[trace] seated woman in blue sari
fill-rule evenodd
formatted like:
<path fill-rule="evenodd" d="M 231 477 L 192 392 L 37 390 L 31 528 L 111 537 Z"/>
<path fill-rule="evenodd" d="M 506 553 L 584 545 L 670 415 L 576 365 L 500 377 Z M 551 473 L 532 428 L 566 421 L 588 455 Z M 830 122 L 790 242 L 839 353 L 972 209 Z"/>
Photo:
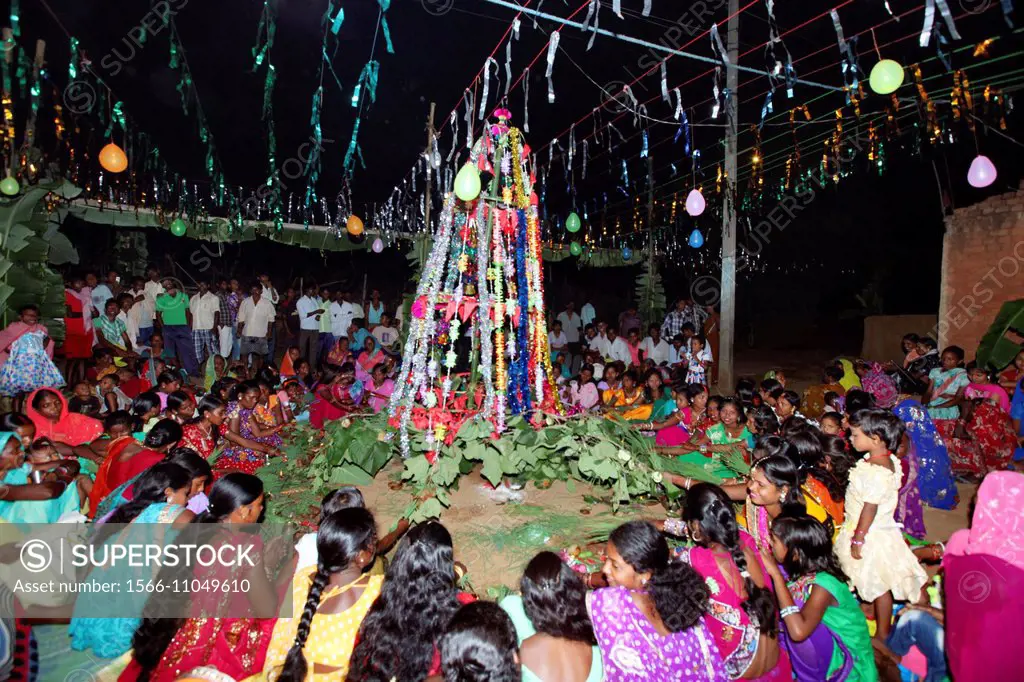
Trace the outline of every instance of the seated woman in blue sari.
<path fill-rule="evenodd" d="M 186 470 L 177 464 L 162 462 L 147 469 L 135 481 L 132 501 L 120 506 L 98 529 L 91 543 L 97 549 L 107 544 L 114 545 L 130 532 L 134 545 L 143 540 L 162 543 L 168 543 L 180 529 L 194 518 L 194 514 L 185 508 L 193 480 Z M 117 658 L 129 650 L 148 595 L 145 591 L 128 593 L 123 590 L 118 593 L 82 593 L 76 601 L 69 630 L 72 648 L 78 651 L 92 649 L 95 655 L 104 658 Z M 84 579 L 102 583 L 126 585 L 138 580 L 147 581 L 155 578 L 157 568 L 127 566 L 123 563 L 97 567 Z M 171 524 L 170 528 L 145 527 L 146 524 Z M 96 617 L 102 613 L 117 614 L 117 617 Z"/>
<path fill-rule="evenodd" d="M 51 466 L 34 465 L 25 461 L 21 440 L 12 432 L 0 432 L 0 482 L 4 487 L 4 494 L 0 504 L 0 520 L 13 523 L 56 523 L 62 516 L 79 512 L 80 500 L 78 488 L 75 484 L 80 468 L 76 460 L 58 460 Z M 38 469 L 39 482 L 33 481 L 33 472 Z"/>
<path fill-rule="evenodd" d="M 953 476 L 948 452 L 945 444 L 926 408 L 917 400 L 904 396 L 892 410 L 906 425 L 906 437 L 910 440 L 911 451 L 908 456 L 916 457 L 917 469 L 917 485 L 922 503 L 934 508 L 949 510 L 957 505 L 957 490 Z"/>
<path fill-rule="evenodd" d="M 1010 414 L 1014 427 L 1019 439 L 1018 446 L 1014 452 L 1010 468 L 1020 469 L 1019 465 L 1012 464 L 1024 460 L 1024 448 L 1020 444 L 1024 439 L 1024 380 L 1022 378 L 1012 396 Z"/>

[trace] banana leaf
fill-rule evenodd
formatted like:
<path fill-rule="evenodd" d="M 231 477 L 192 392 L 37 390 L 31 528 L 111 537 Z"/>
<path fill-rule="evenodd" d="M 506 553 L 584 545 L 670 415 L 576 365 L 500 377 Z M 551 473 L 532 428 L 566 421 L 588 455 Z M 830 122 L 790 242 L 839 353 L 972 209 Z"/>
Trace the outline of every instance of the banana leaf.
<path fill-rule="evenodd" d="M 1007 331 L 1013 331 L 1019 335 L 1024 337 L 1024 298 L 1004 303 L 992 324 L 981 340 L 975 356 L 978 364 L 996 371 L 1001 370 L 1013 362 L 1015 356 L 1021 349 L 1021 345 L 1006 337 Z"/>

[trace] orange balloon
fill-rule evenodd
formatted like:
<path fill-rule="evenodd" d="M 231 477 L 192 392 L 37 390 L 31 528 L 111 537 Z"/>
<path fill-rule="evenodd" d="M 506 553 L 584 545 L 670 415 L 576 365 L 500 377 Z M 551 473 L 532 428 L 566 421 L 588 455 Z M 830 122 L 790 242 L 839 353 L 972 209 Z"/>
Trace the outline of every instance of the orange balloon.
<path fill-rule="evenodd" d="M 102 149 L 99 156 L 100 163 L 103 168 L 112 173 L 120 173 L 126 170 L 128 166 L 128 161 L 125 152 L 115 144 L 111 142 Z"/>
<path fill-rule="evenodd" d="M 353 236 L 358 236 L 362 234 L 364 230 L 364 225 L 362 220 L 358 216 L 352 215 L 348 218 L 346 228 L 348 233 Z"/>

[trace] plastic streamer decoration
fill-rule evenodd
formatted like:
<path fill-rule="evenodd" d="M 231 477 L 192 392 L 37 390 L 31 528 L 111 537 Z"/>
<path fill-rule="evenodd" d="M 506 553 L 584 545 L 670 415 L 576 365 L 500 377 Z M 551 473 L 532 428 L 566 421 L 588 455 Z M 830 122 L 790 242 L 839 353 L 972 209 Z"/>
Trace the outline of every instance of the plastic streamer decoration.
<path fill-rule="evenodd" d="M 452 193 L 446 195 L 437 231 L 411 310 L 410 330 L 404 349 L 402 366 L 389 406 L 390 423 L 399 429 L 403 457 L 410 454 L 408 430 L 416 404 L 452 411 L 476 411 L 499 432 L 505 429 L 506 413 L 540 419 L 541 411 L 562 412 L 553 382 L 545 312 L 539 199 L 535 191 L 536 173 L 530 151 L 519 129 L 509 126 L 510 112 L 501 108 L 494 112 L 498 122 L 488 124 L 472 146 L 469 161 L 489 182 L 476 200 L 464 203 Z M 468 371 L 465 398 L 457 397 L 452 389 L 457 373 Z M 467 349 L 455 342 L 464 336 L 472 340 Z"/>

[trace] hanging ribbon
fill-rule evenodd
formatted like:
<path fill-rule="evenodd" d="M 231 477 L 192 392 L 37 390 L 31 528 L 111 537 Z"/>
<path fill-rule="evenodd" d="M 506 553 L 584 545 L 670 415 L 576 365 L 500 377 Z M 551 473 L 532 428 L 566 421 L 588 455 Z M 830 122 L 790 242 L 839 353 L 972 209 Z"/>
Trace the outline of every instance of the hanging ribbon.
<path fill-rule="evenodd" d="M 467 149 L 472 149 L 474 141 L 474 137 L 473 114 L 475 106 L 474 95 L 472 91 L 466 90 L 464 94 L 465 114 L 465 120 L 467 128 L 466 135 L 466 141 L 465 145 Z"/>
<path fill-rule="evenodd" d="M 582 25 L 582 30 L 585 32 L 590 29 L 591 35 L 587 45 L 587 52 L 591 49 L 595 41 L 599 27 L 601 4 L 601 0 L 590 0 L 588 11 L 586 18 Z M 591 20 L 594 23 L 591 25 Z"/>
<path fill-rule="evenodd" d="M 644 6 L 642 12 L 642 16 L 649 17 L 651 13 L 652 9 L 652 0 L 644 0 Z"/>
<path fill-rule="evenodd" d="M 773 112 L 773 92 L 769 91 L 767 94 L 761 110 L 761 116 L 760 121 L 757 127 L 759 131 L 762 129 L 768 114 Z"/>
<path fill-rule="evenodd" d="M 479 106 L 478 119 L 483 120 L 488 101 L 491 70 L 492 63 L 496 72 L 499 68 L 496 60 L 492 57 L 488 57 L 485 63 L 483 71 L 484 80 L 483 91 Z"/>
<path fill-rule="evenodd" d="M 583 142 L 583 150 L 582 173 L 582 178 L 586 180 L 587 174 L 587 169 L 589 154 L 589 142 L 585 139 Z"/>
<path fill-rule="evenodd" d="M 612 10 L 615 15 L 620 19 L 624 19 L 623 14 L 622 16 L 621 0 L 613 0 Z"/>
<path fill-rule="evenodd" d="M 387 14 L 392 0 L 377 0 L 381 10 L 381 27 L 384 35 L 387 51 L 390 54 L 395 54 L 387 19 Z"/>
<path fill-rule="evenodd" d="M 20 25 L 20 0 L 11 0 L 10 17 L 10 21 L 13 37 L 17 38 L 21 36 Z"/>
<path fill-rule="evenodd" d="M 783 75 L 787 88 L 787 97 L 793 97 L 793 87 L 795 83 L 795 70 L 793 66 L 792 57 L 781 35 L 774 12 L 775 0 L 766 0 L 766 5 L 769 22 L 769 39 L 766 45 L 766 50 L 769 78 L 773 89 Z M 785 53 L 785 64 L 776 56 L 775 45 L 780 45 Z"/>
<path fill-rule="evenodd" d="M 379 76 L 379 63 L 375 60 L 371 60 L 366 63 L 361 71 L 356 85 L 353 91 L 351 102 L 353 108 L 359 107 L 364 89 L 371 103 L 375 103 Z"/>
<path fill-rule="evenodd" d="M 548 83 L 548 100 L 549 104 L 553 104 L 556 100 L 552 76 L 555 57 L 560 39 L 560 32 L 556 30 L 551 33 L 547 53 L 547 59 L 546 76 Z"/>
<path fill-rule="evenodd" d="M 721 66 L 716 66 L 713 85 L 713 97 L 714 103 L 712 111 L 712 119 L 717 119 L 722 108 L 720 83 L 722 75 L 721 74 Z"/>
<path fill-rule="evenodd" d="M 663 60 L 660 65 L 660 80 L 662 99 L 671 106 L 671 102 L 667 83 L 667 70 L 666 61 Z"/>
<path fill-rule="evenodd" d="M 710 29 L 710 35 L 713 53 L 717 52 L 719 57 L 723 63 L 729 63 L 729 57 L 719 33 L 718 25 L 715 22 Z"/>
<path fill-rule="evenodd" d="M 1004 15 L 1004 19 L 1010 29 L 1014 29 L 1014 24 L 1012 20 L 1011 15 L 1013 11 L 1013 7 L 1012 0 L 1001 0 L 1001 8 Z"/>
<path fill-rule="evenodd" d="M 642 132 L 642 145 L 640 154 L 640 158 L 647 158 L 649 153 L 648 136 L 646 127 Z"/>
<path fill-rule="evenodd" d="M 851 46 L 850 42 L 845 39 L 843 30 L 838 13 L 834 8 L 830 14 L 837 37 L 838 45 L 842 60 L 842 70 L 843 78 L 847 91 L 847 103 L 850 104 L 850 89 L 855 90 L 858 86 L 858 72 L 859 68 Z"/>
<path fill-rule="evenodd" d="M 357 156 L 362 168 L 365 168 L 365 163 L 363 159 L 362 154 L 357 141 L 361 122 L 361 118 L 357 118 L 355 122 L 349 146 L 346 153 L 343 164 L 345 170 L 348 175 L 351 175 L 354 169 L 354 163 Z"/>
<path fill-rule="evenodd" d="M 446 162 L 451 162 L 454 154 L 458 146 L 459 132 L 457 111 L 453 110 L 450 115 L 449 123 L 453 126 L 453 139 L 451 148 L 446 158 Z"/>
<path fill-rule="evenodd" d="M 632 106 L 628 109 L 634 113 L 634 124 L 636 127 L 637 121 L 637 108 L 639 103 L 637 98 L 633 93 L 629 85 L 624 85 L 621 92 L 628 98 Z"/>
<path fill-rule="evenodd" d="M 344 8 L 339 7 L 338 11 L 332 21 L 330 30 L 333 35 L 337 36 L 343 24 L 345 17 Z M 330 11 L 330 6 L 328 12 Z"/>
<path fill-rule="evenodd" d="M 526 68 L 524 71 L 523 83 L 524 95 L 524 123 L 523 130 L 528 133 L 530 132 L 529 119 L 529 92 L 530 88 L 529 73 L 530 69 Z"/>
<path fill-rule="evenodd" d="M 273 45 L 276 32 L 276 25 L 275 16 L 269 0 L 265 0 L 264 6 L 258 26 L 256 43 L 252 50 L 254 61 L 253 71 L 256 71 L 266 58 Z"/>
<path fill-rule="evenodd" d="M 518 18 L 514 20 L 512 34 L 506 46 L 506 59 L 505 63 L 506 81 L 504 91 L 504 96 L 507 97 L 511 85 L 512 79 L 511 60 L 512 62 L 512 42 L 519 39 L 520 20 Z"/>
<path fill-rule="evenodd" d="M 571 172 L 573 168 L 573 163 L 576 151 L 575 122 L 570 128 L 568 148 L 568 170 Z"/>
<path fill-rule="evenodd" d="M 927 128 L 929 132 L 930 142 L 933 144 L 939 140 L 941 136 L 941 128 L 938 121 L 936 108 L 934 102 L 930 98 L 923 85 L 922 73 L 919 65 L 915 64 L 911 68 L 921 102 L 925 109 L 926 114 Z"/>
<path fill-rule="evenodd" d="M 961 37 L 956 28 L 954 20 L 947 3 L 947 0 L 926 0 L 925 7 L 925 18 L 919 42 L 921 47 L 926 47 L 930 42 L 935 22 L 936 5 L 941 14 L 951 37 L 955 40 L 960 40 Z"/>

